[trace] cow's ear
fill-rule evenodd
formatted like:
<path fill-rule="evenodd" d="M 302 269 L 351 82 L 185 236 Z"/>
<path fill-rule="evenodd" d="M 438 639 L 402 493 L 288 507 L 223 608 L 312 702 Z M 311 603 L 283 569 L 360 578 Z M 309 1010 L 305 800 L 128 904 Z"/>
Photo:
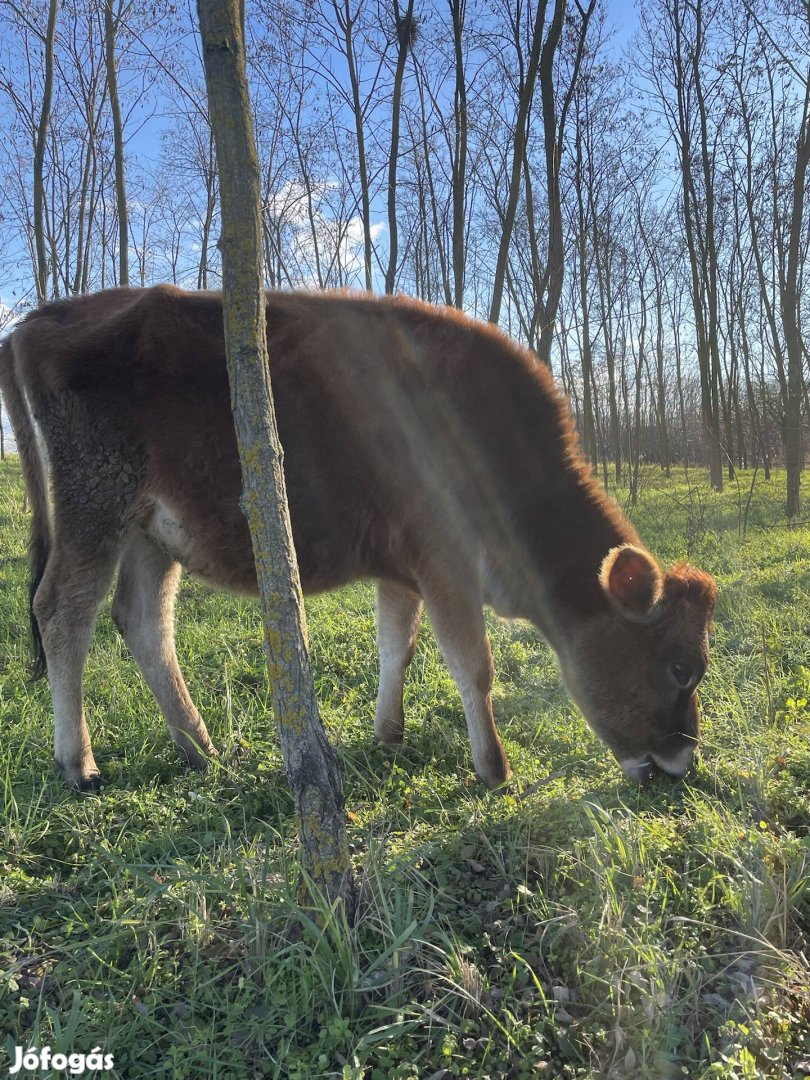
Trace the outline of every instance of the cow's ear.
<path fill-rule="evenodd" d="M 604 559 L 599 574 L 600 582 L 612 603 L 624 614 L 636 619 L 648 616 L 662 595 L 663 581 L 660 570 L 648 553 L 627 543 L 612 549 Z"/>

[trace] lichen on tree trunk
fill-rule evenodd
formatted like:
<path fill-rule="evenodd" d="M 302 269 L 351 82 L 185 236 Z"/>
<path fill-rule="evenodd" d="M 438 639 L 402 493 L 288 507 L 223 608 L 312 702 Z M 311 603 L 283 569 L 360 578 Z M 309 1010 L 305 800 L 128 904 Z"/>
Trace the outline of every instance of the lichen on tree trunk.
<path fill-rule="evenodd" d="M 342 783 L 337 758 L 323 731 L 310 670 L 304 610 L 286 497 L 282 452 L 277 431 L 267 358 L 266 326 L 259 170 L 253 133 L 244 54 L 244 10 L 238 0 L 197 0 L 211 124 L 215 139 L 220 182 L 225 339 L 233 415 L 243 477 L 242 508 L 250 527 L 264 619 L 265 646 L 274 707 L 286 771 L 294 795 L 301 845 L 301 865 L 309 880 L 333 902 L 343 901 L 347 918 L 352 921 L 357 897 L 346 835 Z"/>

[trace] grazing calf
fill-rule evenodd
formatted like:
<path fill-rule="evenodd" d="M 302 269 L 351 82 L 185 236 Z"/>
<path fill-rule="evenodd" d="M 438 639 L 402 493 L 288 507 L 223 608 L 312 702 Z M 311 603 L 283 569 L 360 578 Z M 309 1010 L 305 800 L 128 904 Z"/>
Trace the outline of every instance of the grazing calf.
<path fill-rule="evenodd" d="M 663 575 L 626 519 L 592 479 L 577 450 L 567 406 L 533 356 L 498 331 L 452 311 L 406 300 L 346 295 L 269 293 L 266 301 L 270 363 L 295 543 L 304 591 L 317 593 L 363 577 L 376 580 L 380 677 L 374 731 L 386 743 L 403 737 L 403 681 L 418 637 L 423 601 L 463 702 L 476 772 L 491 787 L 505 782 L 511 773 L 492 715 L 493 666 L 482 607 L 533 621 L 556 652 L 567 689 L 628 774 L 642 779 L 655 767 L 682 776 L 699 738 L 696 687 L 705 672 L 716 588 L 710 576 L 682 564 Z M 39 674 L 47 668 L 55 712 L 55 758 L 67 781 L 83 790 L 100 781 L 83 709 L 82 674 L 99 608 L 118 570 L 112 615 L 161 708 L 180 753 L 199 766 L 215 751 L 179 670 L 174 644 L 173 607 L 181 567 L 219 588 L 255 594 L 255 571 L 249 532 L 239 506 L 241 478 L 229 401 L 220 295 L 160 286 L 141 290 L 118 289 L 46 304 L 25 319 L 1 347 L 0 380 L 16 435 L 33 518 L 31 612 Z"/>

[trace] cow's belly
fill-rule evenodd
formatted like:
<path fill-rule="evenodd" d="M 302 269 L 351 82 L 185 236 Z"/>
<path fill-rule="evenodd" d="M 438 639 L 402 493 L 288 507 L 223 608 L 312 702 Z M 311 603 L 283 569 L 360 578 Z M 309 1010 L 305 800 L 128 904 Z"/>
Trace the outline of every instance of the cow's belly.
<path fill-rule="evenodd" d="M 158 498 L 143 526 L 148 536 L 168 555 L 180 563 L 187 572 L 215 587 L 234 592 L 255 595 L 257 591 L 254 559 L 247 525 L 242 515 L 210 516 L 206 520 Z"/>
<path fill-rule="evenodd" d="M 184 509 L 161 498 L 156 498 L 142 527 L 150 539 L 172 558 L 179 562 L 187 572 L 214 587 L 242 594 L 257 595 L 257 586 L 252 546 L 246 521 L 237 505 L 213 513 L 209 505 L 205 514 L 195 513 L 194 507 Z M 302 587 L 305 593 L 315 593 L 335 588 L 361 577 L 392 576 L 391 569 L 373 559 L 362 559 L 352 549 L 338 528 L 326 529 L 313 528 L 311 522 L 306 521 L 293 529 Z"/>

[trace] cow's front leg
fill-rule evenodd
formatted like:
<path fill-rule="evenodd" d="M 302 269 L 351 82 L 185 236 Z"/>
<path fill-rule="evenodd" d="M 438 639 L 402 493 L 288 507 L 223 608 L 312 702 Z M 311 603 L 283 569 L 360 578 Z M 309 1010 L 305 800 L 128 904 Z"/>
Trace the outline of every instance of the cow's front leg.
<path fill-rule="evenodd" d="M 375 717 L 375 735 L 386 744 L 398 744 L 403 740 L 404 722 L 403 696 L 405 673 L 414 653 L 422 617 L 422 599 L 406 586 L 390 581 L 379 581 L 377 587 L 377 639 L 380 664 L 380 676 Z"/>
<path fill-rule="evenodd" d="M 437 586 L 433 584 L 422 589 L 427 609 L 442 653 L 461 695 L 472 751 L 473 762 L 477 775 L 491 788 L 499 787 L 510 779 L 511 769 L 494 721 L 491 693 L 494 675 L 491 649 L 486 630 L 481 599 L 467 595 L 453 585 Z M 456 580 L 464 580 L 464 575 L 459 574 Z"/>

